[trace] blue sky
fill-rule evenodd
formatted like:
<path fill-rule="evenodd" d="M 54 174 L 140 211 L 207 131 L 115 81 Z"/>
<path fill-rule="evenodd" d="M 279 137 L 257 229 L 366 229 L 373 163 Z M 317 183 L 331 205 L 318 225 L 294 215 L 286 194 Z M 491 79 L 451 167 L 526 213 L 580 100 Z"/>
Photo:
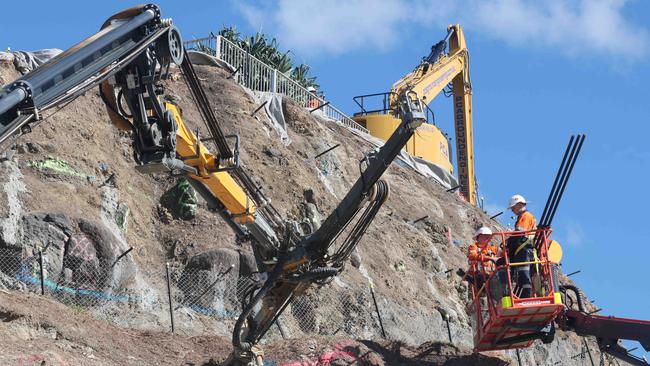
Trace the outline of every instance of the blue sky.
<path fill-rule="evenodd" d="M 352 96 L 387 91 L 392 83 L 416 66 L 432 44 L 443 37 L 448 23 L 463 23 L 471 57 L 471 72 L 474 95 L 474 128 L 477 176 L 491 214 L 503 208 L 511 194 L 521 193 L 531 201 L 530 208 L 539 217 L 570 134 L 587 133 L 587 140 L 554 221 L 556 236 L 565 247 L 564 272 L 583 270 L 573 278 L 603 310 L 603 314 L 650 320 L 650 291 L 647 268 L 649 258 L 648 219 L 643 215 L 650 203 L 650 196 L 646 190 L 650 176 L 650 103 L 650 2 L 639 0 L 565 0 L 533 1 L 519 0 L 411 1 L 399 0 L 373 1 L 368 0 L 315 2 L 305 1 L 254 2 L 178 1 L 158 1 L 165 17 L 172 17 L 186 39 L 203 36 L 225 25 L 234 25 L 246 34 L 261 30 L 278 38 L 282 46 L 291 50 L 295 60 L 310 64 L 329 101 L 350 114 L 356 111 Z M 27 19 L 23 4 L 5 3 L 5 13 L 18 15 L 3 19 L 0 47 L 27 50 L 52 47 L 67 48 L 94 32 L 109 15 L 136 2 L 38 1 L 31 3 Z M 432 103 L 440 126 L 453 136 L 451 105 L 442 95 Z"/>

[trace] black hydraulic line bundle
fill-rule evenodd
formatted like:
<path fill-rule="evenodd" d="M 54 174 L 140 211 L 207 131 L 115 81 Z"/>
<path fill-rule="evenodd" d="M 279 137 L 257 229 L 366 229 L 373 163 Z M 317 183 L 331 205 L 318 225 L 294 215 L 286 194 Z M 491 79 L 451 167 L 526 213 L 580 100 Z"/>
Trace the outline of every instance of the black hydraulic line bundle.
<path fill-rule="evenodd" d="M 373 199 L 369 203 L 347 237 L 331 258 L 332 267 L 341 268 L 347 259 L 349 259 L 353 251 L 364 235 L 370 225 L 373 221 L 379 210 L 388 197 L 390 191 L 389 186 L 384 180 L 378 180 L 375 186 L 376 192 Z"/>
<path fill-rule="evenodd" d="M 191 61 L 187 55 L 183 60 L 181 66 L 182 73 L 196 105 L 217 148 L 220 159 L 228 159 L 233 158 L 236 160 L 235 154 L 228 144 L 227 137 L 222 130 L 193 66 Z M 280 227 L 283 225 L 281 216 L 277 209 L 270 204 L 270 200 L 264 195 L 259 186 L 241 166 L 237 165 L 231 172 L 232 176 L 244 187 L 248 195 L 259 209 L 266 213 L 266 218 L 276 227 Z"/>
<path fill-rule="evenodd" d="M 207 97 L 200 83 L 195 71 L 192 63 L 189 59 L 189 57 L 184 57 L 181 66 L 181 68 L 189 89 L 193 95 L 195 103 L 201 114 L 219 151 L 220 158 L 225 159 L 232 158 L 234 155 L 227 142 L 226 137 L 219 126 L 217 119 L 211 107 Z"/>
<path fill-rule="evenodd" d="M 571 136 L 556 176 L 538 225 L 538 228 L 546 228 L 550 227 L 553 219 L 565 190 L 568 181 L 571 175 L 572 171 L 581 149 L 586 136 L 583 133 L 576 136 Z"/>

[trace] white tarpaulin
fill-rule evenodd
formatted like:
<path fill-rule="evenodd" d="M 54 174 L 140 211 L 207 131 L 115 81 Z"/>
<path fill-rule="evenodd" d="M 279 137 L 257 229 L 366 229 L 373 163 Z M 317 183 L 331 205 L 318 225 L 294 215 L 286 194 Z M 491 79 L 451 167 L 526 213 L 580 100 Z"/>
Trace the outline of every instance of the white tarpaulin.
<path fill-rule="evenodd" d="M 230 70 L 231 72 L 235 71 L 229 64 L 212 56 L 205 53 L 192 50 L 188 50 L 186 53 L 193 65 L 203 65 L 216 66 L 224 68 Z"/>
<path fill-rule="evenodd" d="M 53 48 L 51 49 L 44 49 L 32 51 L 18 51 L 0 52 L 0 60 L 5 61 L 13 61 L 15 68 L 23 75 L 37 68 L 62 52 L 60 49 Z"/>
<path fill-rule="evenodd" d="M 264 102 L 264 109 L 271 125 L 278 135 L 284 146 L 290 146 L 291 140 L 288 135 L 286 123 L 282 107 L 282 95 L 276 93 L 252 91 L 246 88 L 243 89 L 255 100 L 256 105 L 262 105 Z"/>
<path fill-rule="evenodd" d="M 264 109 L 278 135 L 285 146 L 288 146 L 291 142 L 286 131 L 286 124 L 282 109 L 282 95 L 268 92 L 263 92 L 253 91 L 243 87 L 243 88 L 255 101 L 258 106 L 266 102 Z M 398 164 L 409 167 L 426 177 L 434 179 L 445 188 L 449 189 L 458 186 L 458 182 L 456 178 L 444 169 L 430 162 L 411 156 L 403 149 L 396 159 Z M 187 51 L 191 61 L 196 64 L 218 66 L 233 71 L 232 67 L 226 63 L 216 58 L 201 52 L 191 51 Z M 384 141 L 368 134 L 354 129 L 348 128 L 348 130 L 377 147 L 383 146 Z M 341 122 L 330 118 L 319 110 L 313 113 L 312 115 L 338 123 L 345 127 Z"/>
<path fill-rule="evenodd" d="M 401 150 L 399 155 L 396 158 L 396 162 L 401 165 L 409 167 L 426 177 L 434 179 L 445 188 L 449 189 L 458 186 L 456 178 L 444 169 L 435 164 L 422 159 L 413 157 L 404 150 Z M 353 129 L 349 130 L 375 146 L 380 147 L 384 145 L 384 141 L 371 135 L 362 133 Z"/>

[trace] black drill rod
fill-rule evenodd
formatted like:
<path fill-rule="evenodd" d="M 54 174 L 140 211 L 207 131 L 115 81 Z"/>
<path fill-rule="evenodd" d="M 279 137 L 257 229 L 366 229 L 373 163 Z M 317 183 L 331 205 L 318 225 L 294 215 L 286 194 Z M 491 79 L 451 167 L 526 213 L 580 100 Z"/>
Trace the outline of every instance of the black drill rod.
<path fill-rule="evenodd" d="M 547 214 L 551 199 L 552 194 L 555 192 L 562 170 L 563 171 L 570 148 L 574 139 L 572 135 L 566 149 L 559 168 L 556 174 L 556 176 L 551 190 L 542 214 L 540 219 L 540 223 L 543 222 Z"/>
<path fill-rule="evenodd" d="M 337 144 L 333 146 L 320 153 L 313 158 L 316 159 L 325 154 L 331 151 L 340 146 L 340 144 Z"/>
<path fill-rule="evenodd" d="M 166 263 L 166 276 L 168 295 L 169 308 L 171 324 L 171 330 L 173 334 L 175 330 L 174 322 L 173 309 L 172 299 L 171 288 L 170 280 L 169 267 L 169 263 Z"/>
<path fill-rule="evenodd" d="M 567 182 L 571 175 L 579 154 L 581 150 L 585 137 L 584 133 L 579 140 L 576 153 L 574 158 L 571 162 L 567 175 L 566 179 L 561 189 L 557 202 L 552 211 L 548 220 L 547 226 L 551 226 L 550 225 L 553 219 L 556 211 L 559 205 L 559 201 L 560 201 L 563 195 Z"/>
<path fill-rule="evenodd" d="M 43 256 L 42 251 L 43 250 L 39 249 L 39 257 L 40 277 L 40 281 L 41 291 L 41 295 L 43 295 L 45 294 L 44 283 L 44 273 Z"/>
<path fill-rule="evenodd" d="M 540 226 L 547 227 L 550 223 L 550 219 L 551 213 L 558 202 L 558 198 L 561 188 L 566 182 L 566 178 L 568 170 L 570 163 L 574 158 L 577 147 L 577 139 L 576 142 L 571 145 L 571 150 L 568 158 L 567 163 L 563 168 L 558 185 L 555 190 L 551 193 L 550 200 L 550 205 L 543 218 L 540 222 Z"/>

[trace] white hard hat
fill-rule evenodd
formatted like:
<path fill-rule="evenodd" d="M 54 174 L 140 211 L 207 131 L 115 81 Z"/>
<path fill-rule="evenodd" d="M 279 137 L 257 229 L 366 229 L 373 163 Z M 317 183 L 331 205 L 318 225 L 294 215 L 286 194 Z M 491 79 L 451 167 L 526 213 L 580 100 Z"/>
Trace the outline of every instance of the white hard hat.
<path fill-rule="evenodd" d="M 484 227 L 480 227 L 476 232 L 474 236 L 475 238 L 479 236 L 480 235 L 491 235 L 493 234 L 492 230 L 488 227 L 482 226 Z"/>
<path fill-rule="evenodd" d="M 508 208 L 512 208 L 514 206 L 519 203 L 523 203 L 526 204 L 527 202 L 525 198 L 521 195 L 517 194 L 514 194 L 510 199 L 509 203 Z"/>
<path fill-rule="evenodd" d="M 317 89 L 312 86 L 309 86 L 307 89 L 308 92 L 315 92 L 316 90 Z"/>

